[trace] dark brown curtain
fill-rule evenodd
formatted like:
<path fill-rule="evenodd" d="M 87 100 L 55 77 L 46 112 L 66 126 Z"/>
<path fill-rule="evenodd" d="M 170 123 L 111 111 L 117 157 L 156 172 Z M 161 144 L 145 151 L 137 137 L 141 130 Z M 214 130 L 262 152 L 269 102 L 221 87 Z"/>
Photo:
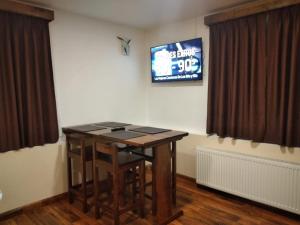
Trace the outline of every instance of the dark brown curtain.
<path fill-rule="evenodd" d="M 268 64 L 268 86 L 267 97 L 268 101 L 267 110 L 267 123 L 266 136 L 265 140 L 268 142 L 275 143 L 286 146 L 300 146 L 300 5 L 294 6 L 273 11 L 269 13 L 268 28 L 268 48 L 267 52 Z"/>
<path fill-rule="evenodd" d="M 210 62 L 207 130 L 207 134 L 216 134 L 222 137 L 230 137 L 253 140 L 259 142 L 274 143 L 291 147 L 300 146 L 300 88 L 300 11 L 298 6 L 290 7 L 238 19 L 210 26 Z"/>
<path fill-rule="evenodd" d="M 266 76 L 266 60 L 264 51 L 261 50 L 265 48 L 266 42 L 265 38 L 266 28 L 266 15 L 258 15 L 226 22 L 214 25 L 210 27 L 210 54 L 209 77 L 209 90 L 207 128 L 207 133 L 211 134 L 215 133 L 222 137 L 233 137 L 245 139 L 253 139 L 257 141 L 263 140 L 265 125 L 265 110 L 266 100 L 265 96 Z"/>
<path fill-rule="evenodd" d="M 41 145 L 48 143 L 55 143 L 58 139 L 58 128 L 56 107 L 50 47 L 48 22 L 41 19 L 0 11 L 0 152 Z"/>

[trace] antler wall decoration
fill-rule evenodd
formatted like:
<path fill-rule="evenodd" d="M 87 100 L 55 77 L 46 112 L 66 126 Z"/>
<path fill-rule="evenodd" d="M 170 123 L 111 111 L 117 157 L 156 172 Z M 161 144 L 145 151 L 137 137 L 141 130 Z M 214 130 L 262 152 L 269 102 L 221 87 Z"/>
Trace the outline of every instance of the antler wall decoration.
<path fill-rule="evenodd" d="M 130 45 L 129 45 L 131 41 L 131 39 L 123 38 L 119 36 L 116 37 L 121 41 L 121 45 L 122 53 L 123 55 L 128 56 L 129 54 L 130 49 Z"/>

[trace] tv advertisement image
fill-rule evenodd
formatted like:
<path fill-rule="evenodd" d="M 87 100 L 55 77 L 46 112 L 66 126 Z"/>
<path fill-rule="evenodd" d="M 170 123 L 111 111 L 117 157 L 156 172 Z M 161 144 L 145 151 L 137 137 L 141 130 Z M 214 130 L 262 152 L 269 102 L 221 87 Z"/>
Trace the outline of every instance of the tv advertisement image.
<path fill-rule="evenodd" d="M 163 45 L 151 48 L 151 68 L 152 82 L 158 82 L 181 81 L 198 80 L 202 80 L 202 38 L 197 38 L 195 39 L 189 40 L 168 44 Z"/>

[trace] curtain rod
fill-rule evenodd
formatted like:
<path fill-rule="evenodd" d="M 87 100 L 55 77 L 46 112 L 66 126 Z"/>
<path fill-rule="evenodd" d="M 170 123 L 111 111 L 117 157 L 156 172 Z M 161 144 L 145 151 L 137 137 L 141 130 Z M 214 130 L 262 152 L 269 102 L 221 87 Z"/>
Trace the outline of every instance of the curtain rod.
<path fill-rule="evenodd" d="M 234 19 L 264 12 L 281 8 L 286 7 L 297 4 L 300 4 L 300 0 L 256 0 L 227 9 L 224 11 L 210 15 L 204 17 L 204 23 L 209 26 L 214 24 L 223 22 Z"/>
<path fill-rule="evenodd" d="M 24 3 L 8 0 L 1 0 L 0 3 L 0 10 L 15 13 L 30 16 L 39 18 L 44 19 L 48 21 L 50 21 L 54 20 L 54 11 L 52 10 L 47 9 L 31 5 Z"/>

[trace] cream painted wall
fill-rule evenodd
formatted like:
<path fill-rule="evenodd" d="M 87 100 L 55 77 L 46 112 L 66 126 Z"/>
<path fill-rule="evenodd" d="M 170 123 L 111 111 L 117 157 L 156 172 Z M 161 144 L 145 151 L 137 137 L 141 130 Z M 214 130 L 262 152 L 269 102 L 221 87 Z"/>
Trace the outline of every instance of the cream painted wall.
<path fill-rule="evenodd" d="M 135 29 L 73 14 L 59 11 L 55 11 L 55 20 L 50 23 L 52 54 L 54 71 L 55 85 L 61 126 L 65 126 L 100 121 L 111 120 L 128 122 L 133 123 L 144 123 L 146 111 L 144 76 L 144 32 L 140 30 Z M 123 56 L 121 53 L 120 41 L 116 38 L 118 35 L 127 37 L 132 39 L 131 43 L 130 56 Z"/>
<path fill-rule="evenodd" d="M 178 160 L 177 164 L 178 168 L 178 173 L 194 178 L 196 177 L 196 146 L 203 146 L 223 151 L 233 152 L 239 154 L 243 154 L 263 158 L 288 162 L 300 164 L 300 148 L 288 148 L 282 147 L 278 145 L 259 143 L 255 143 L 250 141 L 243 140 L 239 140 L 228 138 L 223 139 L 218 137 L 214 135 L 209 137 L 205 135 L 194 134 L 190 134 L 188 137 L 178 142 Z"/>
<path fill-rule="evenodd" d="M 164 26 L 151 30 L 146 33 L 146 46 L 148 51 L 145 71 L 147 79 L 147 96 L 148 102 L 147 107 L 147 119 L 149 124 L 181 130 L 187 130 L 190 132 L 204 134 L 205 132 L 206 117 L 208 65 L 209 28 L 201 24 L 202 18 L 196 18 L 194 19 Z M 203 41 L 204 55 L 204 76 L 203 81 L 197 82 L 156 83 L 156 84 L 151 83 L 151 76 L 150 55 L 149 50 L 151 46 L 156 46 L 160 44 L 168 43 L 176 41 L 191 39 L 191 38 L 202 37 Z"/>
<path fill-rule="evenodd" d="M 40 147 L 35 147 L 31 149 L 24 149 L 0 154 L 0 188 L 3 193 L 3 199 L 0 203 L 0 214 L 7 211 L 26 205 L 30 204 L 37 201 L 65 192 L 67 187 L 66 182 L 67 178 L 66 173 L 66 160 L 64 148 L 58 144 L 53 144 Z"/>
<path fill-rule="evenodd" d="M 182 130 L 189 132 L 189 136 L 178 142 L 178 173 L 195 178 L 196 166 L 196 146 L 206 146 L 224 151 L 228 151 L 276 160 L 281 160 L 289 162 L 300 163 L 300 148 L 283 148 L 277 145 L 265 144 L 260 144 L 242 140 L 236 140 L 229 138 L 221 139 L 216 136 L 207 137 L 206 132 L 207 102 L 208 80 L 209 36 L 209 28 L 203 24 L 203 16 L 189 20 L 167 25 L 150 30 L 146 34 L 146 44 L 148 51 L 151 46 L 199 37 L 203 37 L 204 59 L 204 77 L 202 82 L 184 82 L 161 84 L 152 84 L 150 72 L 150 54 L 147 54 L 146 66 L 147 86 L 148 91 L 147 96 L 148 101 L 147 116 L 148 124 L 150 125 Z"/>
<path fill-rule="evenodd" d="M 113 120 L 141 124 L 145 124 L 146 106 L 145 97 L 146 99 L 144 72 L 144 32 L 140 30 L 106 22 L 56 10 L 54 21 L 50 23 L 50 32 L 55 84 L 59 121 L 60 127 L 98 121 Z M 0 154 L 0 189 L 3 193 L 3 199 L 0 203 L 0 214 L 37 201 L 62 193 L 66 191 L 66 165 L 64 145 L 61 140 L 60 143 L 5 153 Z M 130 56 L 121 56 L 120 43 L 116 35 L 122 35 L 132 39 Z"/>

